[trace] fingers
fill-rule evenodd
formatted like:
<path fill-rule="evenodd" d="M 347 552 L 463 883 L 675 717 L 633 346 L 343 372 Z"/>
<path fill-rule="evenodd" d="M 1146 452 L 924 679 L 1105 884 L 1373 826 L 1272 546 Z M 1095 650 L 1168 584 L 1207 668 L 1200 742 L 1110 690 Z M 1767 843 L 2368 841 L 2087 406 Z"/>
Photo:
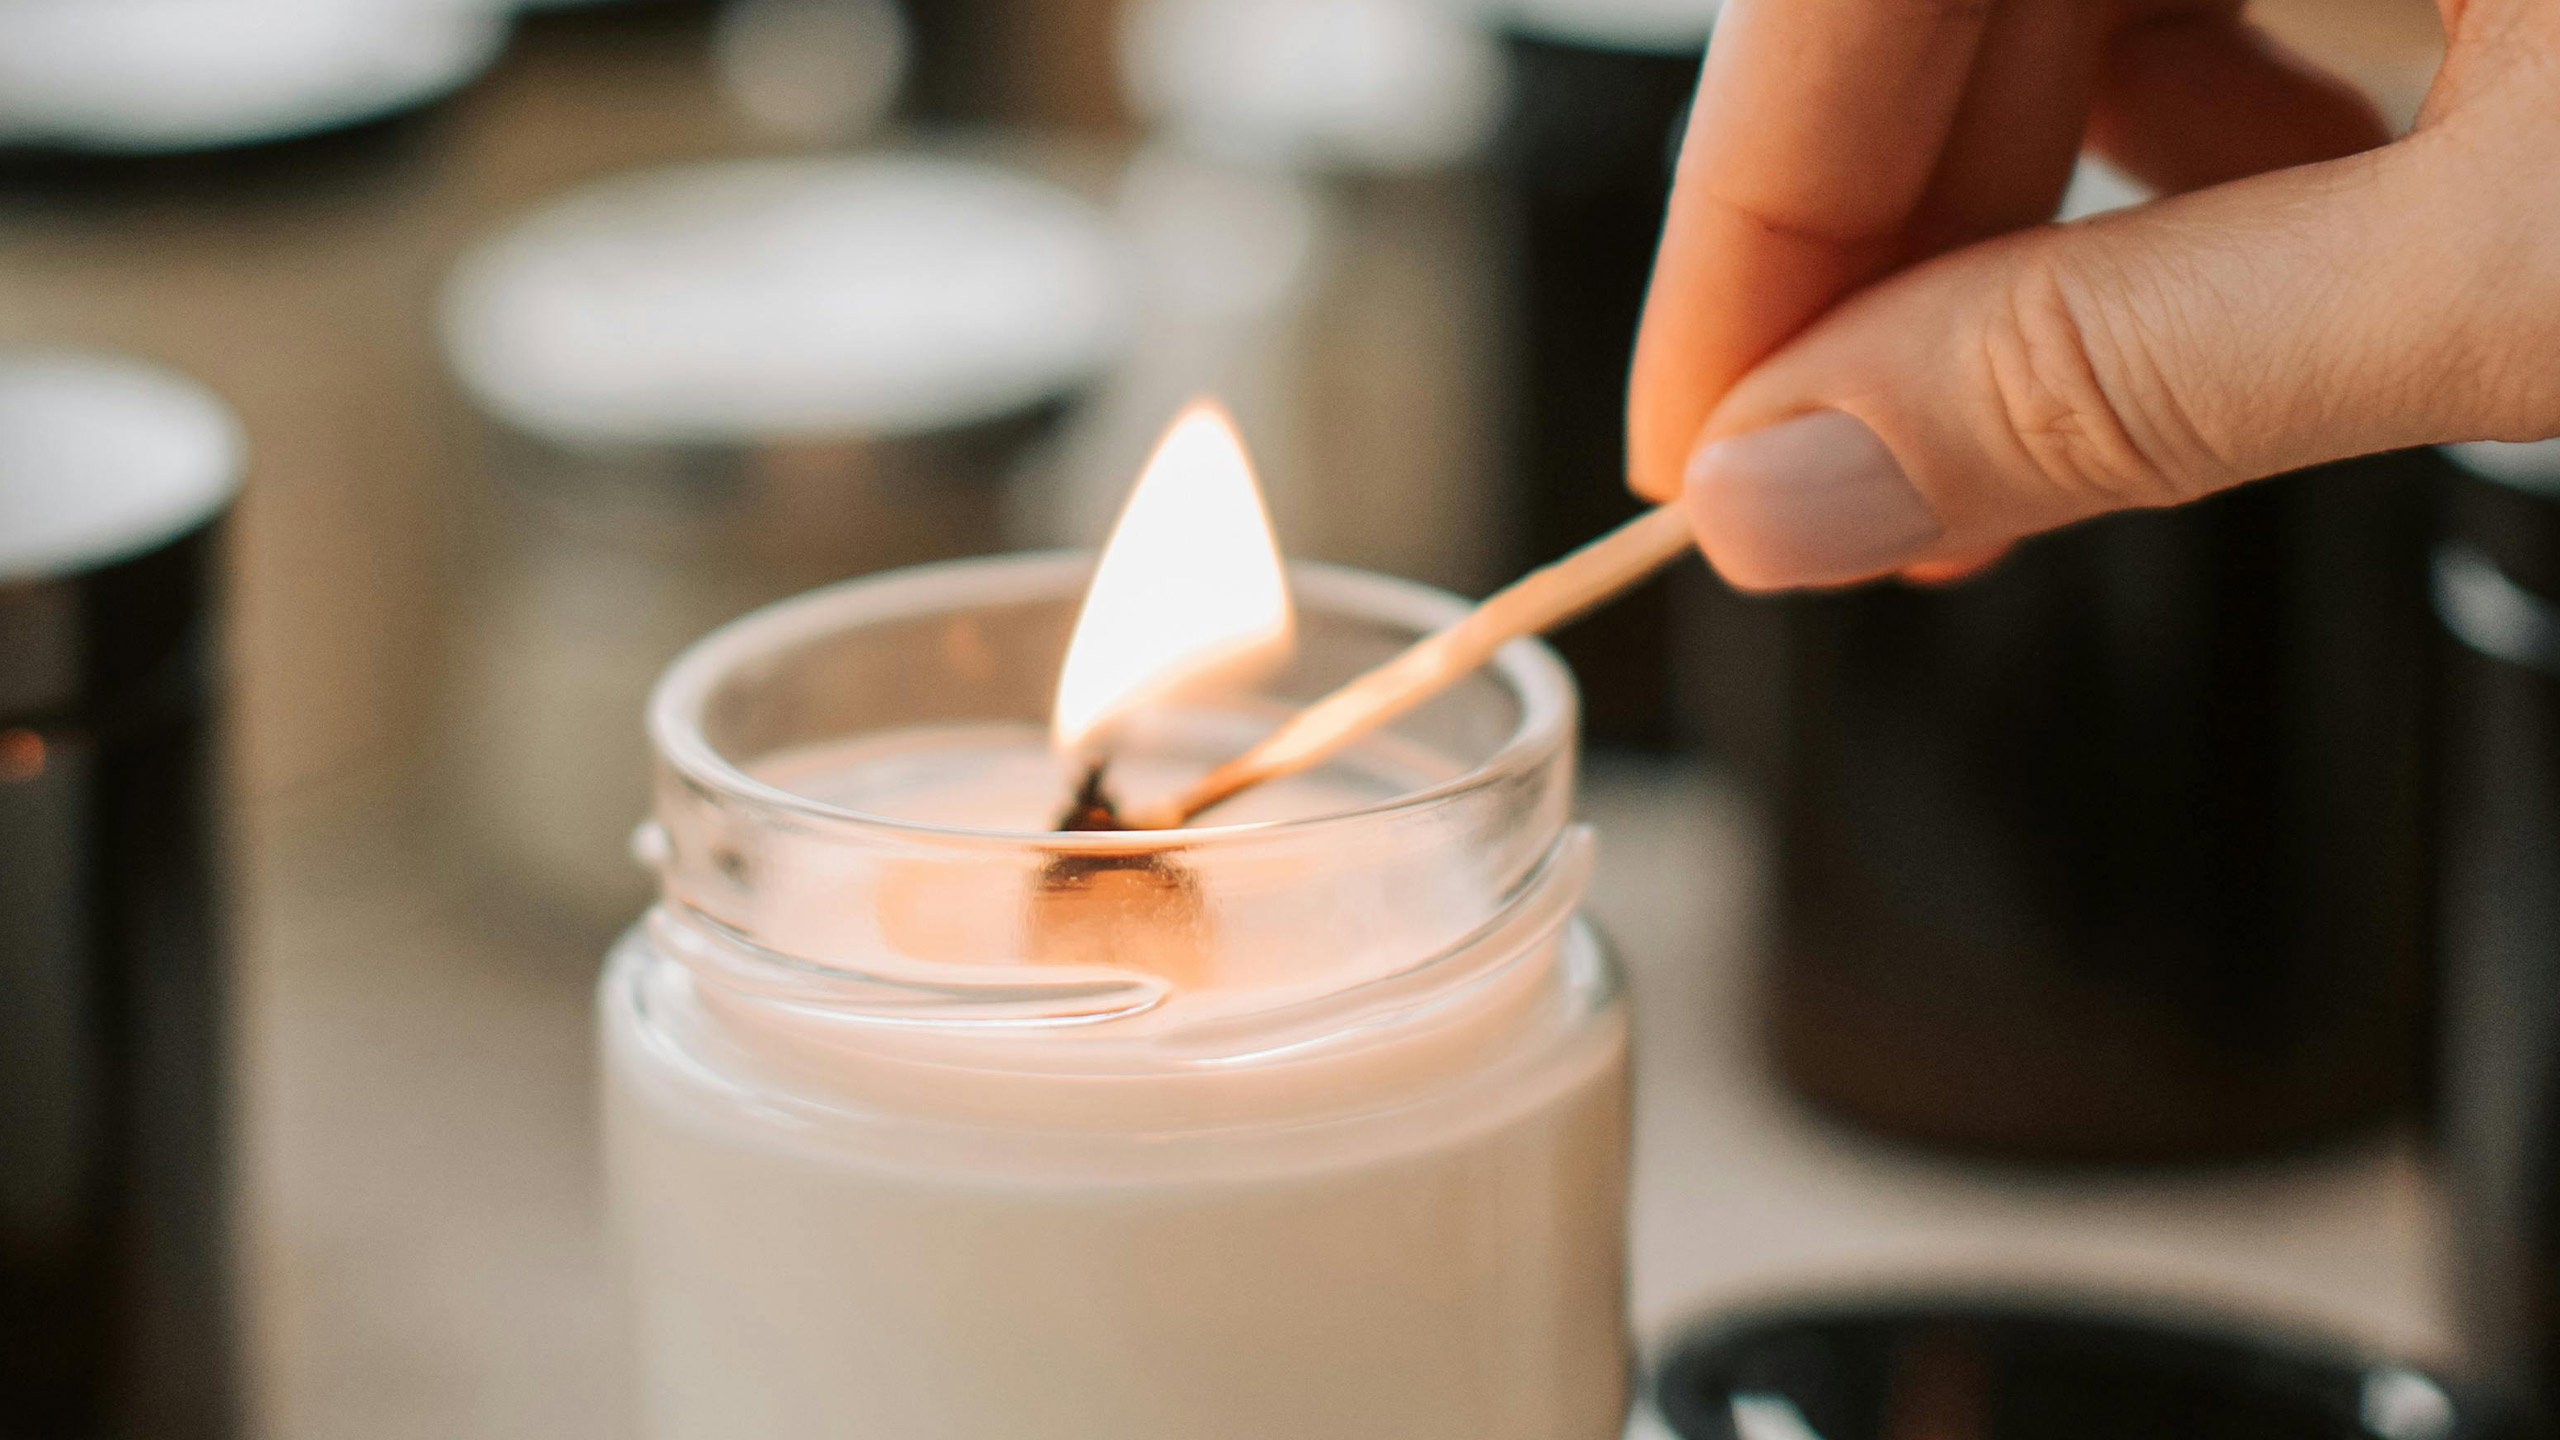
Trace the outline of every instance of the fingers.
<path fill-rule="evenodd" d="M 1928 561 L 1905 567 L 1899 574 L 1900 579 L 1915 586 L 1930 587 L 1952 585 L 1971 578 L 1990 568 L 2007 554 L 2007 546 L 1996 549 L 1944 559 Z"/>
<path fill-rule="evenodd" d="M 2177 193 L 2282 168 L 2336 158 L 2383 144 L 2390 136 L 2377 111 L 2359 92 L 2291 55 L 2233 14 L 2186 11 L 2136 19 L 2113 38 L 2106 52 L 2089 138 L 2091 146 L 2132 174 L 2166 193 Z"/>
<path fill-rule="evenodd" d="M 2502 241 L 2444 179 L 2456 170 L 2410 143 L 2352 159 L 2262 176 L 2080 226 L 2041 229 L 1974 246 L 1895 276 L 1845 304 L 1747 377 L 1717 409 L 1689 466 L 1687 501 L 1709 558 L 1737 585 L 1758 589 L 1837 584 L 1901 570 L 1933 576 L 2022 536 L 2109 510 L 2167 504 L 2284 469 L 2394 446 L 2560 425 L 2560 388 L 2531 357 L 2560 343 L 2560 279 L 2522 233 Z M 2503 253 L 2523 268 L 2499 296 L 2465 260 Z M 2504 378 L 2536 375 L 2530 394 Z"/>
<path fill-rule="evenodd" d="M 2387 138 L 2374 110 L 2350 88 L 2299 63 L 2236 18 L 2229 0 L 2151 0 L 2101 46 L 2097 8 L 2076 0 L 1734 0 L 1724 11 L 1687 138 L 1629 385 L 1629 480 L 1641 494 L 1667 499 L 1706 417 L 1747 370 L 1852 290 L 1901 263 L 2049 217 L 2086 127 L 2093 144 L 2141 178 L 2170 193 L 2362 150 Z"/>
<path fill-rule="evenodd" d="M 1964 89 L 1990 0 L 1731 0 L 1722 13 L 1684 145 L 1635 364 L 1630 405 L 1630 479 L 1641 493 L 1662 500 L 1678 492 L 1681 461 L 1711 407 L 1736 377 L 1853 287 L 1881 271 L 1934 171 Z"/>
<path fill-rule="evenodd" d="M 1896 263 L 1908 263 L 1963 244 L 2047 221 L 2053 217 L 2077 160 L 2097 78 L 2095 26 L 2100 18 L 2084 0 L 2001 0 L 1979 45 L 1972 77 L 1923 197 L 1907 226 Z"/>

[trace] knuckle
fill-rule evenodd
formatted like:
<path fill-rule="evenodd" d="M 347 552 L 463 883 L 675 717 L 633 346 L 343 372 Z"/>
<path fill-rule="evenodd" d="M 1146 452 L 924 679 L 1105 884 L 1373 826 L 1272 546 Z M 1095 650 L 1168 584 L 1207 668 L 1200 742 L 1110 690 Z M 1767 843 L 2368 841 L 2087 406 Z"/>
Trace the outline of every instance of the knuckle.
<path fill-rule="evenodd" d="M 2000 293 L 1984 327 L 1981 360 L 2000 426 L 2019 460 L 2053 489 L 2095 510 L 2174 504 L 2211 486 L 2181 483 L 2196 467 L 2164 463 L 2165 430 L 2180 428 L 2137 327 L 2077 291 L 2053 264 L 2039 260 L 2023 266 Z M 2172 411 L 2171 425 L 2160 424 L 2163 409 Z M 2148 405 L 2134 403 L 2137 396 L 2153 397 Z"/>

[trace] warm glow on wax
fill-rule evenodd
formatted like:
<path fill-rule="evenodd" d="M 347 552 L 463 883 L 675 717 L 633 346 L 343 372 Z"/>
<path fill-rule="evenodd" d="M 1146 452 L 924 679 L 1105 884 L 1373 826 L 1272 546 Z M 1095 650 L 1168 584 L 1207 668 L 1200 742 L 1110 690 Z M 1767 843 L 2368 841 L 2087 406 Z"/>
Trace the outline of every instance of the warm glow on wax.
<path fill-rule="evenodd" d="M 1061 672 L 1052 719 L 1052 740 L 1061 751 L 1082 749 L 1118 715 L 1203 684 L 1238 681 L 1246 670 L 1284 655 L 1293 633 L 1293 616 L 1278 549 L 1249 460 L 1223 407 L 1204 399 L 1188 406 L 1172 423 L 1134 487 L 1091 581 Z"/>

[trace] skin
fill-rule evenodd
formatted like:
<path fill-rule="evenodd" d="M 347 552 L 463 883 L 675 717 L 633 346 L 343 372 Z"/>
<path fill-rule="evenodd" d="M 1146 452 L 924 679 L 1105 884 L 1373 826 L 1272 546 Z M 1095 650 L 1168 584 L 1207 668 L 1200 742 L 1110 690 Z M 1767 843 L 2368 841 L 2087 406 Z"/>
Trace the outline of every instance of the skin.
<path fill-rule="evenodd" d="M 1708 558 L 1746 589 L 1777 589 L 1863 577 L 1811 576 L 1716 487 L 1699 447 L 1823 409 L 1845 412 L 1872 429 L 1939 524 L 1936 538 L 1875 571 L 1928 582 L 1968 574 L 2023 536 L 2111 510 L 2174 504 L 2287 469 L 2403 445 L 2560 434 L 2560 0 L 2440 0 L 2450 50 L 2413 132 L 2395 141 L 2356 92 L 2275 47 L 2223 0 L 1730 0 L 1721 17 L 1686 140 L 1630 382 L 1630 483 L 1650 499 L 1689 496 Z M 2083 143 L 2168 197 L 2078 225 L 2047 224 Z"/>

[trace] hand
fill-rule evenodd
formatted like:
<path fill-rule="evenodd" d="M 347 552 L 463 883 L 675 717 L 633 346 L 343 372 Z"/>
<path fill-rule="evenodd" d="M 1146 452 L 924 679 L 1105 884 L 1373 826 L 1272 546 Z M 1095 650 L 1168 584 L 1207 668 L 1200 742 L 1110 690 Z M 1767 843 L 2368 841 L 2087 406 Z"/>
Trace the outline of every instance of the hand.
<path fill-rule="evenodd" d="M 2550 0 L 2442 0 L 2450 50 L 2412 134 L 2394 142 L 2360 96 L 2276 49 L 2238 17 L 2238 0 L 1730 0 L 1718 25 L 1685 145 L 1636 355 L 1630 402 L 1631 483 L 1657 501 L 1685 492 L 1704 550 L 1730 581 L 1749 590 L 1831 585 L 1892 573 L 1925 580 L 1965 573 L 2022 536 L 2116 509 L 2168 505 L 2294 467 L 2408 444 L 2560 434 L 2560 4 Z M 2089 146 L 2170 197 L 2075 225 L 2049 225 L 2084 135 Z"/>

